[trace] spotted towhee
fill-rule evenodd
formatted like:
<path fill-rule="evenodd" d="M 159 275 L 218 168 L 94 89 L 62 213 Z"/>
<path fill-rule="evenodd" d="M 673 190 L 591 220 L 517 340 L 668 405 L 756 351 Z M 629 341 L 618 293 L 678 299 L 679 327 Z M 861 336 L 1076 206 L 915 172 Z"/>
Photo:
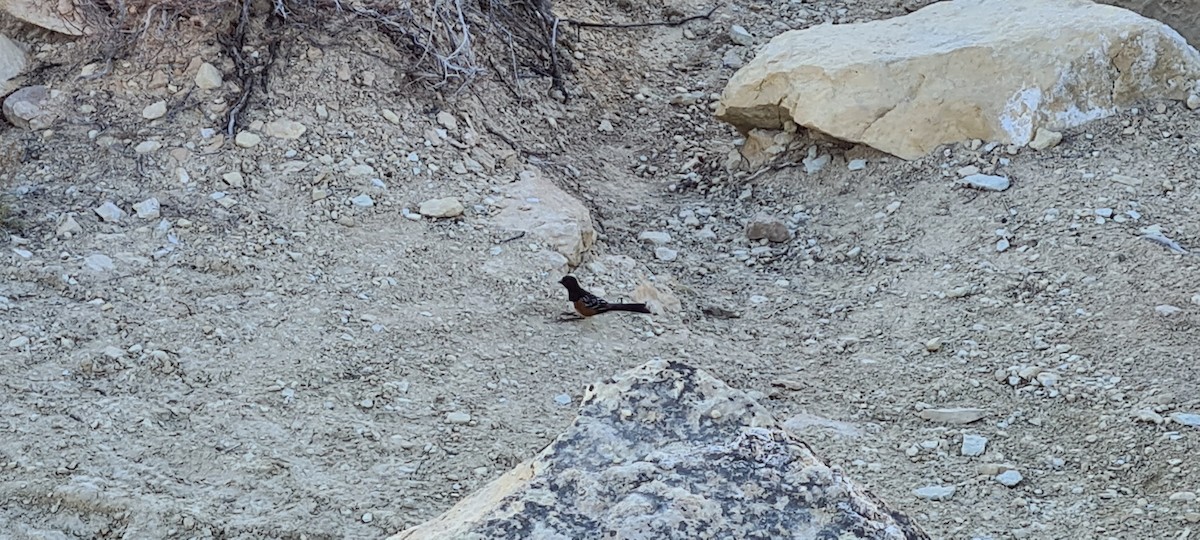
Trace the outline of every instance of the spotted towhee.
<path fill-rule="evenodd" d="M 570 300 L 578 314 L 584 318 L 591 317 L 598 314 L 613 311 L 625 311 L 650 314 L 650 309 L 643 303 L 627 303 L 613 304 L 584 290 L 579 284 L 575 277 L 567 275 L 559 281 L 568 291 Z"/>

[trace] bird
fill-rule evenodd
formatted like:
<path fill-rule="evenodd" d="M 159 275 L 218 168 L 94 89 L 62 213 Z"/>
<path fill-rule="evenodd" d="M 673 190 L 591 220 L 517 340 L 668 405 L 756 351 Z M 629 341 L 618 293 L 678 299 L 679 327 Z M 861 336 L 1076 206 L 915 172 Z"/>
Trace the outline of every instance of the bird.
<path fill-rule="evenodd" d="M 607 312 L 616 311 L 622 311 L 651 314 L 651 310 L 643 303 L 610 303 L 603 299 L 590 293 L 582 288 L 575 277 L 569 275 L 563 277 L 559 282 L 568 290 L 569 299 L 573 304 L 575 310 L 581 317 L 586 318 Z"/>

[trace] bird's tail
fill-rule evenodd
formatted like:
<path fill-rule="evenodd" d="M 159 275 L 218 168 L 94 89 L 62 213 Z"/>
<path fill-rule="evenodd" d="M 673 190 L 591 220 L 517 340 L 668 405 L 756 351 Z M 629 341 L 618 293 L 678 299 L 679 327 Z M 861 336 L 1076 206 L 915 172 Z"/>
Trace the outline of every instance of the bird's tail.
<path fill-rule="evenodd" d="M 608 311 L 624 311 L 642 313 L 650 314 L 651 310 L 643 303 L 624 303 L 622 304 L 609 304 L 609 308 Z"/>

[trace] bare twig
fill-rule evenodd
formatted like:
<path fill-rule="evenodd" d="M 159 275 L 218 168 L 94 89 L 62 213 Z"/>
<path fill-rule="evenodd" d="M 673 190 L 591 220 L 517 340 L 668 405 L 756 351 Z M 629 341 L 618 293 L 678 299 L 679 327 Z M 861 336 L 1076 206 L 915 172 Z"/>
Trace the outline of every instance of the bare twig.
<path fill-rule="evenodd" d="M 694 15 L 677 20 L 671 21 L 658 21 L 638 23 L 598 23 L 568 19 L 563 19 L 562 21 L 580 28 L 599 28 L 622 29 L 628 29 L 652 27 L 676 27 L 691 21 L 703 19 L 710 19 L 711 17 L 719 7 L 719 4 L 713 6 L 708 12 Z"/>

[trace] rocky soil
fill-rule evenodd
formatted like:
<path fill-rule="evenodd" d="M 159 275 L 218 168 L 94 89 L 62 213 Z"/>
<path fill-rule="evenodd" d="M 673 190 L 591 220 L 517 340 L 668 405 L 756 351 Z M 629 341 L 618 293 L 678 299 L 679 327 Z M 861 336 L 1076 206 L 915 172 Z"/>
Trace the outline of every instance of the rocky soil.
<path fill-rule="evenodd" d="M 521 103 L 489 80 L 444 102 L 399 78 L 400 53 L 372 32 L 318 30 L 285 46 L 266 99 L 251 110 L 247 135 L 229 141 L 219 125 L 235 91 L 228 79 L 213 87 L 206 61 L 228 76 L 232 62 L 205 38 L 115 64 L 108 76 L 80 79 L 79 45 L 11 23 L 4 33 L 32 47 L 35 63 L 67 62 L 23 83 L 46 83 L 61 93 L 63 115 L 50 130 L 0 128 L 1 180 L 26 225 L 10 235 L 0 261 L 0 529 L 13 538 L 378 538 L 422 522 L 538 451 L 571 422 L 585 385 L 656 357 L 685 359 L 755 396 L 826 459 L 939 538 L 1186 538 L 1200 527 L 1200 398 L 1194 382 L 1200 377 L 1200 260 L 1200 114 L 1177 103 L 1151 103 L 1065 134 L 1061 143 L 1040 152 L 973 142 L 909 163 L 861 149 L 815 142 L 802 164 L 731 176 L 722 166 L 738 135 L 712 118 L 713 100 L 755 46 L 784 29 L 897 16 L 923 3 L 820 1 L 782 3 L 739 1 L 685 26 L 631 30 L 582 29 L 576 42 L 575 98 L 564 104 L 545 95 L 545 79 L 524 78 Z M 600 236 L 576 272 L 585 286 L 616 301 L 651 283 L 668 309 L 652 317 L 624 314 L 564 324 L 563 259 L 537 243 L 489 227 L 496 196 L 525 170 L 536 170 L 588 205 Z M 708 11 L 701 3 L 606 5 L 571 1 L 561 15 L 591 21 L 639 21 Z M 419 203 L 449 196 L 463 202 L 459 218 L 422 218 Z M 1012 186 L 999 193 L 962 187 L 959 178 L 976 172 L 1006 176 Z"/>

